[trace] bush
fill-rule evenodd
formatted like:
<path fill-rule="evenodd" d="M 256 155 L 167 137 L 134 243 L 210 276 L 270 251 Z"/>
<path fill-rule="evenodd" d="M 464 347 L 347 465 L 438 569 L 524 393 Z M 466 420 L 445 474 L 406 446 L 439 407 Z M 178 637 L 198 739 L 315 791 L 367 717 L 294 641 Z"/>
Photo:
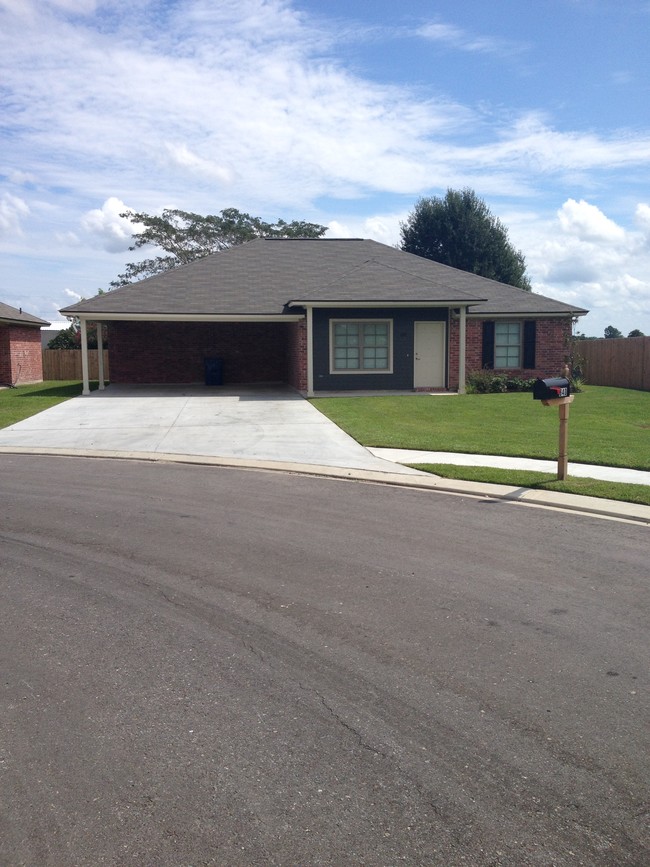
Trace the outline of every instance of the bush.
<path fill-rule="evenodd" d="M 474 394 L 500 393 L 513 392 L 532 391 L 535 378 L 525 379 L 509 376 L 506 374 L 497 374 L 489 370 L 482 370 L 470 372 L 467 377 L 466 384 L 467 393 Z"/>
<path fill-rule="evenodd" d="M 526 379 L 520 378 L 507 378 L 507 391 L 524 392 L 532 391 L 536 378 L 530 378 Z"/>

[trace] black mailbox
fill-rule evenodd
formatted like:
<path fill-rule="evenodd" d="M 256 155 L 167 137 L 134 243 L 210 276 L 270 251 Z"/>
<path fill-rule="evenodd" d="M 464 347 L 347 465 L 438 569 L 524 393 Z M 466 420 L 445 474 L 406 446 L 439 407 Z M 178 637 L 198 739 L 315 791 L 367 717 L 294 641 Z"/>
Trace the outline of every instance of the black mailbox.
<path fill-rule="evenodd" d="M 570 382 L 565 378 L 559 377 L 544 379 L 538 378 L 534 384 L 533 389 L 533 399 L 543 401 L 569 397 L 571 393 Z"/>

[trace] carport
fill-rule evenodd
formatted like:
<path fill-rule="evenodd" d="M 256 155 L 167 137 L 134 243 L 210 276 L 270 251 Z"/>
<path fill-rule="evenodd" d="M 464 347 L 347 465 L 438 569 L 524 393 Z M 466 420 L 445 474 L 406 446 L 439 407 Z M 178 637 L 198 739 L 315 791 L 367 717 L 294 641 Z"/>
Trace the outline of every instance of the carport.
<path fill-rule="evenodd" d="M 289 384 L 298 389 L 301 385 L 296 373 L 294 348 L 297 330 L 304 321 L 304 313 L 258 316 L 248 315 L 232 316 L 196 314 L 133 314 L 107 313 L 99 317 L 80 313 L 83 395 L 89 395 L 88 322 L 108 324 L 112 382 L 124 384 L 196 384 L 205 382 L 207 361 L 218 361 L 223 371 L 223 380 L 226 384 L 273 383 Z M 103 329 L 97 327 L 99 389 L 104 390 L 106 384 L 103 360 Z"/>

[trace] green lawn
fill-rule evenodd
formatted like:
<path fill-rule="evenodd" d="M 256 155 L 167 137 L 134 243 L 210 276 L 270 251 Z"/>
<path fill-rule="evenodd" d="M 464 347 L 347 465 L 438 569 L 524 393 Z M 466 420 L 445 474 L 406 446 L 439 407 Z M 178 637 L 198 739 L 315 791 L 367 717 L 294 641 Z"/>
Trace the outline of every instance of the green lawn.
<path fill-rule="evenodd" d="M 553 459 L 557 458 L 558 432 L 558 411 L 556 407 L 545 407 L 529 393 L 443 396 L 420 394 L 398 396 L 322 398 L 311 401 L 316 407 L 365 446 L 398 448 Z M 616 388 L 589 386 L 576 396 L 570 409 L 569 430 L 569 457 L 571 461 L 650 470 L 650 393 Z"/>
<path fill-rule="evenodd" d="M 365 446 L 525 457 L 556 460 L 558 447 L 558 409 L 533 401 L 531 393 L 448 396 L 412 395 L 313 399 L 312 404 Z M 571 405 L 569 424 L 569 461 L 650 470 L 650 393 L 616 388 L 585 386 Z M 590 496 L 610 498 L 650 505 L 650 486 L 608 483 L 572 477 L 562 482 L 547 474 L 489 468 L 461 467 L 450 465 L 428 465 L 418 467 L 445 477 L 527 487 L 536 487 Z"/>
<path fill-rule="evenodd" d="M 47 381 L 39 384 L 19 386 L 15 388 L 0 389 L 0 428 L 6 427 L 71 398 L 80 395 L 82 391 L 82 384 L 78 381 Z M 97 387 L 95 383 L 91 383 L 91 389 Z"/>

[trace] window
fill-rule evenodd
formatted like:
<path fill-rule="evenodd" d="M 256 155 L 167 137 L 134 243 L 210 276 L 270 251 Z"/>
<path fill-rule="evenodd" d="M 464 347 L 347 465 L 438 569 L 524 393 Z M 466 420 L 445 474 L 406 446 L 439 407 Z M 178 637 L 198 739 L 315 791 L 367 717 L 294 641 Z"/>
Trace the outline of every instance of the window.
<path fill-rule="evenodd" d="M 495 327 L 494 350 L 494 368 L 520 368 L 521 331 L 521 327 L 519 322 L 496 322 Z"/>
<path fill-rule="evenodd" d="M 483 321 L 482 350 L 482 368 L 487 369 L 513 369 L 534 370 L 536 365 L 536 340 L 537 324 L 535 320 L 523 321 L 502 320 L 502 321 Z"/>
<path fill-rule="evenodd" d="M 331 372 L 336 373 L 354 372 L 361 373 L 392 372 L 392 355 L 391 348 L 392 324 L 391 320 L 363 320 L 359 321 L 331 320 Z"/>

